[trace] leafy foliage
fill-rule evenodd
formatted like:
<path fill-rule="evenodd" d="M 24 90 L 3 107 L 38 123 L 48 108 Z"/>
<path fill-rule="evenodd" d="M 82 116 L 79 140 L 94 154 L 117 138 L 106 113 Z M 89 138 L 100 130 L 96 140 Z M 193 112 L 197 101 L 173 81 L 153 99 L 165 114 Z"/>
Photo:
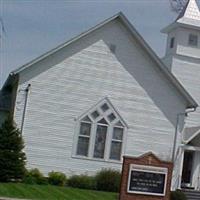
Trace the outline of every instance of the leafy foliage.
<path fill-rule="evenodd" d="M 187 198 L 184 193 L 180 190 L 175 190 L 177 191 L 172 191 L 170 196 L 170 200 L 187 200 Z"/>
<path fill-rule="evenodd" d="M 96 178 L 95 176 L 97 190 L 107 191 L 114 192 L 119 192 L 121 176 L 120 172 L 116 170 L 108 169 L 104 169 L 97 173 Z"/>
<path fill-rule="evenodd" d="M 24 152 L 23 151 L 24 145 L 22 137 L 20 132 L 16 127 L 11 117 L 9 116 L 2 125 L 0 129 L 0 182 L 18 181 L 22 179 L 23 179 L 26 170 L 25 169 L 25 165 L 26 157 Z"/>
<path fill-rule="evenodd" d="M 96 187 L 95 177 L 91 176 L 83 175 L 73 175 L 75 176 L 71 176 L 68 180 L 68 186 L 75 187 L 75 188 L 90 189 L 95 189 Z"/>
<path fill-rule="evenodd" d="M 60 172 L 56 172 L 52 171 L 53 172 L 48 173 L 48 180 L 49 184 L 53 185 L 64 186 L 66 183 L 67 179 L 65 174 Z"/>
<path fill-rule="evenodd" d="M 40 171 L 36 168 L 34 169 L 32 169 L 26 172 L 25 178 L 23 180 L 24 183 L 31 184 L 38 184 L 40 185 L 49 183 L 47 181 L 47 180 Z"/>

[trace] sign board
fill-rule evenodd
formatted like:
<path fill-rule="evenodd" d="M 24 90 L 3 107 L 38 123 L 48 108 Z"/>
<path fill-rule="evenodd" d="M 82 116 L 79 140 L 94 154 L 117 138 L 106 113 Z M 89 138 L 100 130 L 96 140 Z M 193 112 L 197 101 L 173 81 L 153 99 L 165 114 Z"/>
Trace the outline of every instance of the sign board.
<path fill-rule="evenodd" d="M 150 195 L 161 196 L 165 196 L 168 169 L 167 168 L 163 168 L 151 166 L 139 165 L 132 164 L 130 165 L 128 182 L 127 187 L 128 185 L 127 192 L 130 193 L 141 194 Z"/>

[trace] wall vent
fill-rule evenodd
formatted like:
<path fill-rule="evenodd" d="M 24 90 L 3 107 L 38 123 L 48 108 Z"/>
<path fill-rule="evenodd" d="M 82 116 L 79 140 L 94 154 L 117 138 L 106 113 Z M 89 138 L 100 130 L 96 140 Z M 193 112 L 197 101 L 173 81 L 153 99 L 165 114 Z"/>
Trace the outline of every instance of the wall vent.
<path fill-rule="evenodd" d="M 116 45 L 114 44 L 110 44 L 110 46 L 109 47 L 111 52 L 114 53 L 115 53 L 116 49 Z"/>

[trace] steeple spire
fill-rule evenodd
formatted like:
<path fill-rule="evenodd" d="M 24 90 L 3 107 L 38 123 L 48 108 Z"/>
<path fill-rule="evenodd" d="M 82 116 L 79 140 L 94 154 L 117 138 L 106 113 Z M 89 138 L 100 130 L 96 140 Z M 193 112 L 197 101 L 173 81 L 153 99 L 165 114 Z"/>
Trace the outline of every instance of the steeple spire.
<path fill-rule="evenodd" d="M 182 11 L 179 15 L 176 21 L 181 20 L 179 19 L 186 18 L 196 20 L 200 20 L 200 11 L 198 6 L 196 0 L 188 0 L 188 1 Z"/>

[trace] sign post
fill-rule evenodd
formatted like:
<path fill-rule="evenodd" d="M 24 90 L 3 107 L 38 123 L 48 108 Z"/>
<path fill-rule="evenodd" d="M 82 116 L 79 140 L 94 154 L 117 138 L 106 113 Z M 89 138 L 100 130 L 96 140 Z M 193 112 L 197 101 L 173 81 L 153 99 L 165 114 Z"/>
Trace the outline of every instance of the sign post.
<path fill-rule="evenodd" d="M 120 194 L 120 200 L 151 200 L 149 199 L 156 200 L 169 200 L 171 180 L 172 174 L 172 163 L 159 160 L 154 154 L 149 153 L 137 158 L 124 156 L 124 160 L 122 174 Z"/>

